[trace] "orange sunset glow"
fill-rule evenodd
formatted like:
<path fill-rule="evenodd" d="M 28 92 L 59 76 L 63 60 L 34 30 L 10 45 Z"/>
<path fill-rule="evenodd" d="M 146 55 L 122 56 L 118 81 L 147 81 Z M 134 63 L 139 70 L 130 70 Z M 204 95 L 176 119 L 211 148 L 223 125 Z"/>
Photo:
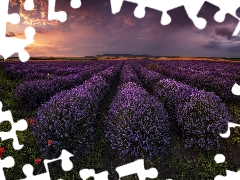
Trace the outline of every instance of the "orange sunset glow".
<path fill-rule="evenodd" d="M 44 0 L 34 0 L 35 6 L 33 11 L 27 11 L 23 8 L 25 0 L 10 0 L 9 13 L 19 13 L 21 18 L 20 24 L 14 25 L 7 23 L 7 37 L 25 38 L 24 31 L 26 27 L 31 26 L 35 28 L 36 34 L 34 38 L 35 42 L 25 49 L 33 56 L 80 56 L 101 54 L 108 53 L 121 53 L 161 55 L 167 55 L 172 56 L 176 55 L 185 56 L 210 56 L 233 57 L 239 57 L 239 44 L 240 38 L 231 36 L 238 22 L 234 17 L 229 15 L 223 23 L 217 23 L 213 18 L 214 14 L 219 10 L 214 6 L 206 2 L 199 14 L 200 17 L 204 17 L 208 22 L 207 28 L 201 30 L 197 29 L 187 15 L 183 7 L 168 11 L 173 20 L 170 25 L 164 26 L 160 24 L 161 16 L 161 12 L 155 11 L 150 9 L 146 9 L 146 16 L 140 20 L 132 14 L 136 6 L 132 3 L 124 2 L 120 13 L 113 15 L 111 11 L 110 0 L 82 0 L 82 6 L 78 9 L 73 9 L 70 5 L 70 0 L 57 0 L 55 8 L 56 11 L 66 11 L 68 19 L 63 23 L 57 20 L 48 21 L 48 1 Z"/>

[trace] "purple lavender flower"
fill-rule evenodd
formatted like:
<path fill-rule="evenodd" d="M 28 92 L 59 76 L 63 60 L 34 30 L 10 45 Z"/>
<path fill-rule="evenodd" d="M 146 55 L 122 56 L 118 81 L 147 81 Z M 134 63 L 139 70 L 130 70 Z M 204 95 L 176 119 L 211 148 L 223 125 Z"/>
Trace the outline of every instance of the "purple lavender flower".
<path fill-rule="evenodd" d="M 168 116 L 162 104 L 155 97 L 148 94 L 143 88 L 132 82 L 128 82 L 121 85 L 117 94 L 114 98 L 112 103 L 110 107 L 109 113 L 105 121 L 106 129 L 106 138 L 110 141 L 112 149 L 117 149 L 120 153 L 123 156 L 128 154 L 134 157 L 138 157 L 150 158 L 158 156 L 164 154 L 167 150 L 167 146 L 170 142 L 169 130 L 170 124 L 168 120 Z"/>

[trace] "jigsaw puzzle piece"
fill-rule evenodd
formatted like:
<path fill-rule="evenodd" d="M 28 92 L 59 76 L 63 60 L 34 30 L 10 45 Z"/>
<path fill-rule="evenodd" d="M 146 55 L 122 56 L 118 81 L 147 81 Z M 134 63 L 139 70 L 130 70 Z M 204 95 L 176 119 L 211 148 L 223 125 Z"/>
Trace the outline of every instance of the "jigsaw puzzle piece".
<path fill-rule="evenodd" d="M 35 9 L 34 8 L 34 2 L 33 1 L 35 0 L 26 0 L 24 4 L 24 9 L 28 11 Z"/>
<path fill-rule="evenodd" d="M 155 10 L 162 11 L 163 15 L 162 13 L 161 23 L 162 25 L 166 25 L 170 23 L 171 22 L 171 18 L 168 14 L 167 11 L 178 7 L 182 5 L 185 0 L 177 0 L 179 1 L 174 0 L 170 0 L 166 2 L 162 3 L 159 3 L 159 1 L 153 0 L 147 0 L 149 1 L 141 0 L 126 0 L 126 1 L 138 4 L 134 12 L 135 17 L 139 18 L 143 18 L 145 15 L 145 8 L 147 7 Z M 124 0 L 112 0 L 110 1 L 111 3 L 112 13 L 114 14 L 118 13 L 121 9 Z"/>
<path fill-rule="evenodd" d="M 13 38 L 14 37 L 6 37 L 6 26 L 7 22 L 9 22 L 13 24 L 17 24 L 20 22 L 20 18 L 19 14 L 13 13 L 15 14 L 8 14 L 9 1 L 7 0 L 1 0 L 0 3 L 0 42 L 1 40 L 0 47 L 0 54 L 6 59 L 16 52 L 19 54 L 19 57 L 22 62 L 26 62 L 29 58 L 30 56 L 24 49 L 26 46 L 33 42 L 34 42 L 33 37 L 35 34 L 35 29 L 31 27 L 26 28 L 25 31 L 26 38 L 25 40 Z"/>
<path fill-rule="evenodd" d="M 48 166 L 50 177 L 51 180 L 58 180 L 63 177 L 67 174 L 68 178 L 72 177 L 74 172 L 72 171 L 74 170 L 67 171 L 67 172 L 66 174 L 66 171 L 64 171 L 61 164 L 62 164 L 62 161 L 60 160 L 55 161 L 50 163 L 48 163 Z M 77 169 L 72 168 L 75 170 Z M 71 159 L 72 161 L 72 158 Z"/>
<path fill-rule="evenodd" d="M 185 25 L 190 26 L 194 26 L 193 22 L 189 17 L 187 14 L 186 10 L 183 5 L 179 7 L 172 10 L 168 11 L 168 14 L 171 16 L 172 20 L 170 25 L 168 25 L 169 27 L 173 26 L 173 28 L 176 28 L 176 25 L 181 28 L 182 27 L 187 26 Z M 181 14 L 181 16 L 178 15 Z"/>
<path fill-rule="evenodd" d="M 33 38 L 35 34 L 35 29 L 31 27 L 27 27 L 25 30 L 25 34 L 26 38 L 25 40 L 9 37 L 5 37 L 3 42 L 6 42 L 0 44 L 0 55 L 1 53 L 5 60 L 6 59 L 13 54 L 17 52 L 18 52 L 19 57 L 22 62 L 26 62 L 30 57 L 29 53 L 27 53 L 24 49 L 26 46 L 34 42 Z"/>
<path fill-rule="evenodd" d="M 27 178 L 21 180 L 51 180 L 50 177 L 48 170 L 46 173 L 44 173 L 37 175 L 33 175 L 33 166 L 29 164 L 25 164 L 22 169 L 24 174 L 25 174 Z"/>
<path fill-rule="evenodd" d="M 67 13 L 64 11 L 60 11 L 56 12 L 55 9 L 56 0 L 48 0 L 48 20 L 59 20 L 61 22 L 65 22 L 67 19 Z M 75 9 L 80 8 L 81 4 L 81 0 L 71 0 L 70 4 L 72 8 L 74 8 Z"/>
<path fill-rule="evenodd" d="M 1 0 L 0 3 L 0 39 L 4 38 L 6 34 L 6 26 L 7 22 L 9 22 L 13 24 L 18 24 L 20 21 L 20 15 L 16 13 L 10 14 L 8 14 L 9 2 L 8 0 Z"/>
<path fill-rule="evenodd" d="M 95 178 L 93 179 L 96 180 L 108 180 L 108 171 L 105 171 L 98 173 L 93 169 L 83 169 L 79 171 L 79 169 L 74 168 L 70 171 L 66 173 L 66 171 L 61 171 L 61 160 L 59 160 L 48 164 L 48 167 L 50 172 L 50 176 L 51 180 L 60 180 L 63 176 L 66 177 L 66 176 L 72 179 L 81 179 L 86 180 L 91 177 Z M 78 172 L 80 173 L 75 173 Z"/>
<path fill-rule="evenodd" d="M 236 172 L 230 171 L 231 170 L 226 170 L 226 176 L 218 175 L 213 179 L 216 180 L 229 180 L 232 179 L 230 180 L 240 179 L 240 171 Z"/>
<path fill-rule="evenodd" d="M 75 9 L 80 8 L 81 4 L 81 0 L 71 0 L 71 4 L 70 2 L 71 7 Z"/>
<path fill-rule="evenodd" d="M 64 171 L 68 171 L 72 169 L 73 168 L 73 164 L 71 160 L 70 161 L 70 157 L 73 157 L 74 155 L 70 153 L 64 149 L 63 148 L 61 155 L 57 158 L 56 159 L 46 160 L 45 158 L 44 163 L 44 164 L 48 165 L 46 164 L 59 160 L 63 161 L 62 162 L 62 165 L 61 163 L 62 168 Z"/>
<path fill-rule="evenodd" d="M 213 0 L 208 0 L 208 2 L 217 6 L 221 9 L 215 14 L 214 19 L 218 22 L 223 22 L 227 13 L 230 14 L 236 18 L 238 18 L 238 16 L 236 14 L 237 9 L 240 7 L 240 1 L 232 0 L 225 1 Z"/>
<path fill-rule="evenodd" d="M 125 176 L 131 175 L 133 174 L 137 174 L 139 179 L 140 180 L 145 180 L 147 178 L 157 178 L 158 174 L 158 170 L 157 172 L 156 168 L 151 168 L 147 170 L 144 167 L 144 160 L 142 159 L 140 159 L 133 162 L 116 168 L 116 172 L 117 171 L 119 175 L 119 179 Z"/>
<path fill-rule="evenodd" d="M 217 154 L 216 156 L 215 154 L 214 161 L 215 159 L 216 163 L 220 164 L 218 163 L 224 163 L 225 161 L 225 156 L 221 154 Z"/>
<path fill-rule="evenodd" d="M 94 169 L 82 169 L 79 173 L 81 178 L 84 180 L 86 180 L 91 177 L 94 177 L 94 180 L 108 180 L 108 171 L 106 171 L 96 174 Z"/>
<path fill-rule="evenodd" d="M 231 90 L 233 94 L 239 96 L 240 94 L 240 86 L 236 83 L 235 83 L 232 88 L 232 90 Z"/>
<path fill-rule="evenodd" d="M 228 124 L 228 128 L 226 132 L 222 134 L 220 132 L 220 136 L 224 138 L 228 138 L 230 135 L 230 129 L 231 127 L 235 128 L 236 127 L 240 127 L 240 125 L 235 123 L 229 122 Z"/>
<path fill-rule="evenodd" d="M 207 26 L 205 29 L 207 32 L 209 28 L 209 30 L 212 31 L 211 27 L 212 28 L 215 25 L 221 25 L 221 27 L 227 26 L 229 30 L 233 32 L 238 24 L 239 22 L 239 20 L 230 14 L 226 14 L 226 16 L 223 22 L 220 23 L 215 20 L 214 18 L 215 14 L 219 11 L 219 8 L 213 4 L 206 2 L 205 2 L 202 7 L 198 14 L 198 16 L 204 18 L 207 22 L 207 24 L 211 24 L 211 26 Z M 230 26 L 228 26 L 229 24 L 230 21 L 233 25 Z M 237 25 L 235 26 L 234 26 L 235 23 Z"/>
<path fill-rule="evenodd" d="M 145 8 L 147 7 L 152 9 L 157 10 L 162 12 L 162 17 L 160 23 L 163 25 L 168 25 L 171 21 L 172 20 L 168 13 L 171 10 L 177 8 L 181 6 L 184 6 L 190 19 L 192 20 L 194 24 L 197 28 L 202 29 L 206 26 L 206 21 L 202 18 L 197 17 L 198 12 L 201 8 L 204 2 L 205 1 L 201 1 L 181 0 L 177 0 L 179 1 L 174 0 L 164 1 L 164 3 L 160 3 L 159 1 L 153 0 L 147 0 L 149 1 L 141 0 L 125 0 L 126 1 L 138 4 L 134 12 L 135 17 L 139 18 L 143 18 L 145 15 Z M 112 12 L 114 14 L 118 13 L 121 9 L 124 0 L 110 0 L 111 4 Z"/>
<path fill-rule="evenodd" d="M 208 2 L 215 5 L 220 8 L 218 12 L 214 15 L 214 19 L 218 22 L 221 23 L 225 20 L 226 16 L 226 14 L 230 14 L 237 19 L 238 19 L 238 23 L 240 19 L 236 14 L 237 9 L 240 7 L 240 1 L 232 0 L 225 1 L 213 0 L 208 0 Z M 235 29 L 232 35 L 233 36 L 235 36 L 239 34 L 240 28 L 240 24 L 239 22 Z"/>
<path fill-rule="evenodd" d="M 19 150 L 23 148 L 23 145 L 20 145 L 17 136 L 16 131 L 22 131 L 26 130 L 28 126 L 27 121 L 23 119 L 18 121 L 16 124 L 13 120 L 13 118 L 11 112 L 12 111 L 7 111 L 3 112 L 2 109 L 2 102 L 0 102 L 0 123 L 4 121 L 8 121 L 10 122 L 12 127 L 10 131 L 8 132 L 0 132 L 0 136 L 2 140 L 3 141 L 7 139 L 13 139 L 13 147 L 15 150 Z"/>
<path fill-rule="evenodd" d="M 1 158 L 0 161 L 0 178 L 1 180 L 5 180 L 5 176 L 4 173 L 3 168 L 9 168 L 13 167 L 15 163 L 13 158 L 10 156 L 6 157 L 6 158 L 2 160 Z"/>
<path fill-rule="evenodd" d="M 55 9 L 56 0 L 48 0 L 48 20 L 59 20 L 61 22 L 65 22 L 67 19 L 67 15 L 65 11 L 62 11 L 56 12 Z"/>
<path fill-rule="evenodd" d="M 145 15 L 145 8 L 147 7 L 152 9 L 157 10 L 162 12 L 162 17 L 160 23 L 163 25 L 167 25 L 172 21 L 171 16 L 169 16 L 168 11 L 177 8 L 181 6 L 184 6 L 189 18 L 193 21 L 194 25 L 199 29 L 204 29 L 207 23 L 205 19 L 198 16 L 198 14 L 201 9 L 206 2 L 205 0 L 194 1 L 190 0 L 171 0 L 165 1 L 147 0 L 149 1 L 141 0 L 110 0 L 111 4 L 112 13 L 114 14 L 118 13 L 121 9 L 123 2 L 126 1 L 137 4 L 137 6 L 134 12 L 135 17 L 139 18 L 143 18 Z M 210 0 L 209 1 L 207 1 L 220 8 L 214 15 L 214 18 L 216 22 L 222 23 L 226 18 L 226 14 L 229 14 L 236 18 L 239 21 L 240 19 L 236 14 L 237 9 L 240 7 L 240 1 L 232 0 L 228 1 Z M 233 36 L 238 34 L 240 30 L 240 23 L 238 23 L 234 31 Z"/>
<path fill-rule="evenodd" d="M 206 26 L 207 22 L 204 18 L 198 17 L 198 14 L 202 7 L 204 3 L 204 1 L 198 1 L 186 0 L 186 3 L 185 1 L 184 6 L 189 18 L 190 18 L 195 26 L 199 29 L 204 29 Z"/>
<path fill-rule="evenodd" d="M 50 172 L 48 166 L 48 164 L 61 160 L 61 166 L 64 171 L 69 171 L 73 168 L 73 164 L 71 160 L 70 159 L 73 155 L 67 151 L 63 149 L 60 156 L 57 158 L 49 160 L 46 160 L 46 159 L 43 161 L 46 172 L 41 174 L 35 175 L 33 175 L 33 169 L 32 165 L 28 164 L 24 165 L 22 170 L 26 177 L 24 180 L 36 180 L 34 179 L 38 180 L 42 179 L 47 180 L 51 180 L 50 177 Z"/>

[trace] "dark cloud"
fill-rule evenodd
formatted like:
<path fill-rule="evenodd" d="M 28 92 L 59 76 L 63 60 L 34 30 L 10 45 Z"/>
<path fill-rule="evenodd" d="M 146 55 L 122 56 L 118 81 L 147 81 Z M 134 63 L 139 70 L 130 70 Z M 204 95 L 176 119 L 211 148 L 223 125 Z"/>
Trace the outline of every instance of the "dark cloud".
<path fill-rule="evenodd" d="M 189 18 L 185 9 L 182 5 L 181 7 L 176 8 L 172 10 L 168 11 L 168 13 L 170 16 L 172 20 L 170 24 L 170 26 L 172 26 L 176 28 L 176 27 L 179 28 L 194 27 L 194 25 L 191 19 Z"/>
<path fill-rule="evenodd" d="M 228 28 L 223 28 L 225 27 L 221 28 L 217 28 L 215 31 L 215 34 L 223 37 L 227 37 L 228 41 L 229 40 L 233 38 L 232 35 L 233 31 L 232 31 Z"/>
<path fill-rule="evenodd" d="M 208 2 L 205 2 L 200 10 L 197 15 L 199 17 L 201 17 L 207 20 L 207 26 L 214 24 L 216 24 L 216 21 L 214 20 L 214 16 L 220 9 L 216 6 Z"/>
<path fill-rule="evenodd" d="M 219 7 L 216 6 L 206 1 L 203 5 L 198 14 L 198 17 L 201 17 L 207 20 L 207 24 L 209 27 L 209 25 L 211 26 L 219 24 L 227 24 L 232 23 L 237 25 L 238 21 L 238 19 L 237 19 L 233 16 L 229 14 L 226 14 L 226 16 L 224 22 L 220 23 L 216 22 L 214 18 L 215 14 L 220 10 Z"/>
<path fill-rule="evenodd" d="M 240 45 L 238 44 L 234 44 L 236 45 L 232 45 L 226 48 L 227 51 L 233 52 L 236 51 L 234 52 L 239 52 L 240 50 Z"/>
<path fill-rule="evenodd" d="M 231 41 L 233 42 L 240 41 L 240 37 L 236 36 L 232 36 L 233 32 L 234 31 L 228 28 L 222 27 L 224 28 L 219 28 L 215 29 L 215 34 L 222 37 L 226 38 Z"/>
<path fill-rule="evenodd" d="M 236 11 L 236 15 L 240 18 L 240 6 Z"/>
<path fill-rule="evenodd" d="M 203 48 L 208 49 L 220 49 L 221 47 L 221 43 L 216 41 L 210 41 L 208 42 L 202 46 Z"/>

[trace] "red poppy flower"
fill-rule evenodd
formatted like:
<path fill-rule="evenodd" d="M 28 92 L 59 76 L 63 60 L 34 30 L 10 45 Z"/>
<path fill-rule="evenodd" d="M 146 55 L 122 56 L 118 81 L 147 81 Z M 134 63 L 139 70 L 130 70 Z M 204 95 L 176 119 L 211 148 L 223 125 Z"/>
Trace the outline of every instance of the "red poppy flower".
<path fill-rule="evenodd" d="M 34 123 L 34 120 L 32 119 L 30 119 L 29 123 L 32 124 Z"/>
<path fill-rule="evenodd" d="M 34 160 L 35 164 L 40 164 L 41 163 L 41 159 L 37 158 Z"/>
<path fill-rule="evenodd" d="M 52 140 L 48 140 L 48 145 L 51 145 L 52 144 Z"/>
<path fill-rule="evenodd" d="M 1 147 L 0 150 L 0 158 L 1 158 L 4 152 L 5 148 L 3 147 Z"/>

